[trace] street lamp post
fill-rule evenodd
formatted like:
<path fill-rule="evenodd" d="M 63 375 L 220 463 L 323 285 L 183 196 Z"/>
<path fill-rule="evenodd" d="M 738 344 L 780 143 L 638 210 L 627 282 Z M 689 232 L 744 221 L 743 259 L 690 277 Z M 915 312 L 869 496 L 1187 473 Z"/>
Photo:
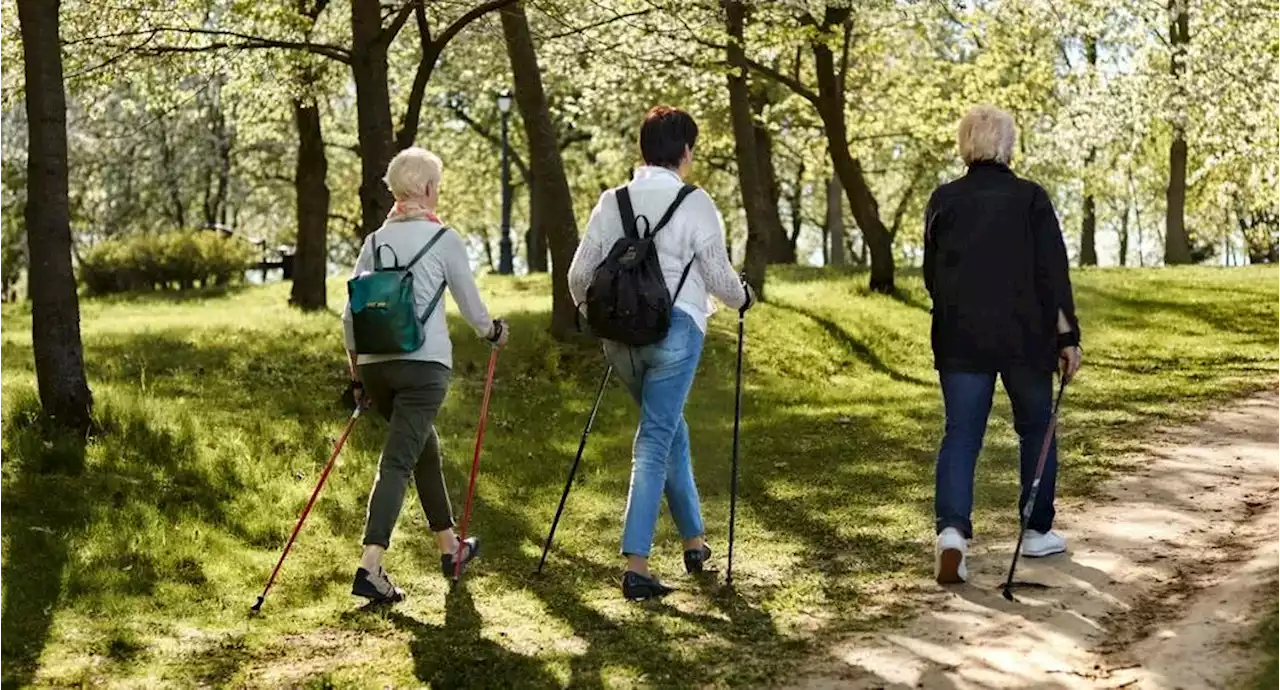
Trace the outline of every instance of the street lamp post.
<path fill-rule="evenodd" d="M 512 104 L 512 97 L 509 91 L 505 90 L 499 94 L 497 102 L 501 117 L 501 192 L 502 196 L 499 274 L 510 275 L 514 274 L 513 259 L 513 250 L 511 236 L 511 206 L 512 202 L 510 184 L 509 160 L 508 125 L 509 112 Z"/>

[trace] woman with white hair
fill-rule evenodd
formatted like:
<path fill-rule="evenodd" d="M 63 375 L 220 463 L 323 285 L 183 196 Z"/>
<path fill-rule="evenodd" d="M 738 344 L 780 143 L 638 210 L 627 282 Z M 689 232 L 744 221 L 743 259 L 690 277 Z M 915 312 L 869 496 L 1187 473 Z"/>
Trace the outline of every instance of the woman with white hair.
<path fill-rule="evenodd" d="M 343 323 L 352 389 L 359 403 L 369 402 L 390 424 L 368 504 L 362 558 L 354 578 L 352 593 L 381 603 L 403 600 L 404 592 L 394 584 L 381 564 L 412 476 L 423 509 L 438 544 L 442 574 L 451 578 L 459 546 L 450 501 L 442 474 L 440 447 L 433 421 L 444 400 L 452 372 L 452 350 L 442 298 L 446 284 L 461 313 L 477 334 L 498 348 L 506 343 L 509 331 L 504 321 L 492 319 L 479 293 L 471 271 L 469 256 L 461 237 L 437 217 L 442 165 L 438 156 L 416 146 L 399 152 L 390 163 L 384 179 L 396 202 L 384 225 L 365 239 L 352 276 L 358 276 L 375 270 L 375 261 L 408 269 L 412 274 L 415 307 L 424 311 L 424 342 L 415 351 L 391 354 L 358 354 L 350 302 L 344 310 Z M 473 537 L 462 544 L 463 567 L 479 554 L 479 541 Z"/>
<path fill-rule="evenodd" d="M 936 579 L 941 584 L 965 582 L 967 542 L 972 536 L 971 514 L 976 463 L 981 449 L 998 374 L 1010 399 L 1020 446 L 1021 492 L 1019 509 L 1025 504 L 1052 412 L 1054 370 L 1069 380 L 1081 366 L 1080 331 L 1076 317 L 1064 241 L 1051 200 L 1042 186 L 1017 177 L 1009 168 L 1017 132 L 1011 115 L 986 105 L 972 109 L 959 123 L 958 149 L 969 170 L 963 177 L 938 187 L 926 208 L 924 278 L 933 302 L 931 343 L 941 384 L 946 419 L 944 436 L 937 456 L 935 489 Z M 1021 554 L 1030 558 L 1065 552 L 1065 538 L 1052 531 L 1057 455 L 1056 439 L 1050 446 L 1034 511 L 1027 522 Z"/>

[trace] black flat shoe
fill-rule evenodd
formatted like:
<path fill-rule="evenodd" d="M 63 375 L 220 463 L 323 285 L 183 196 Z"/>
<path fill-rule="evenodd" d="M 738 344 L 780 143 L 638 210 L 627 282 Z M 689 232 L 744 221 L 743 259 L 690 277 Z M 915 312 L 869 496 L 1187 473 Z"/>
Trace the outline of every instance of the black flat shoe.
<path fill-rule="evenodd" d="M 363 568 L 358 568 L 353 580 L 352 594 L 368 599 L 375 603 L 393 603 L 401 601 L 405 598 L 404 592 L 391 581 L 386 571 L 380 568 L 374 574 Z"/>
<path fill-rule="evenodd" d="M 470 537 L 463 541 L 464 546 L 461 571 L 460 574 L 466 571 L 471 561 L 479 555 L 480 547 L 478 537 Z M 447 578 L 453 578 L 455 571 L 455 567 L 454 554 L 442 554 L 440 558 L 441 562 L 441 572 Z"/>
<path fill-rule="evenodd" d="M 626 571 L 623 576 L 621 586 L 624 598 L 630 601 L 637 601 L 663 597 L 675 590 L 663 584 L 655 577 L 647 577 L 631 571 Z"/>
<path fill-rule="evenodd" d="M 686 572 L 690 574 L 698 574 L 704 572 L 705 563 L 710 559 L 712 552 L 709 546 L 704 544 L 700 549 L 685 550 L 683 555 Z"/>

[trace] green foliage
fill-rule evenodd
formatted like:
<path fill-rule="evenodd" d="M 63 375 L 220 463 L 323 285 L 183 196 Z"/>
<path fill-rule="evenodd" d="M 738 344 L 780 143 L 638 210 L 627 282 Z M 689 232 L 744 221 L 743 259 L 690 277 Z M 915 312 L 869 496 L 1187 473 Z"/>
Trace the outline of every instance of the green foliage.
<path fill-rule="evenodd" d="M 85 250 L 80 257 L 79 280 L 90 294 L 98 294 L 157 289 L 190 289 L 198 284 L 204 287 L 221 286 L 242 280 L 244 272 L 254 261 L 254 250 L 249 244 L 236 237 L 226 238 L 214 232 L 180 231 L 154 235 L 131 235 L 103 240 Z"/>
<path fill-rule="evenodd" d="M 499 358 L 471 529 L 485 540 L 485 555 L 454 594 L 438 573 L 436 546 L 421 512 L 409 497 L 386 560 L 410 599 L 391 610 L 364 610 L 349 595 L 368 494 L 386 427 L 375 415 L 360 419 L 258 619 L 244 620 L 346 420 L 339 400 L 346 374 L 337 321 L 331 313 L 303 314 L 287 308 L 284 284 L 214 296 L 197 292 L 85 299 L 81 322 L 98 429 L 85 445 L 39 430 L 27 307 L 1 308 L 3 397 L 4 681 L 51 686 L 620 687 L 760 687 L 782 682 L 833 637 L 900 615 L 914 583 L 930 570 L 932 464 L 944 419 L 929 354 L 927 301 L 918 276 L 906 271 L 897 296 L 869 295 L 862 273 L 792 268 L 771 274 L 772 302 L 749 312 L 734 594 L 682 576 L 678 536 L 667 518 L 659 523 L 653 567 L 683 590 L 656 606 L 627 606 L 617 593 L 619 517 L 625 502 L 637 412 L 616 381 L 607 390 L 543 578 L 531 577 L 604 364 L 596 344 L 554 343 L 546 333 L 549 278 L 482 279 L 481 288 L 494 312 L 510 319 L 514 336 Z M 1228 400 L 1275 386 L 1278 270 L 1264 268 L 1081 271 L 1075 277 L 1087 348 L 1085 368 L 1063 404 L 1061 494 L 1068 499 L 1086 494 L 1136 450 L 1153 422 L 1184 423 Z M 736 315 L 715 314 L 687 413 L 709 537 L 723 568 L 734 389 Z M 445 453 L 445 475 L 458 511 L 464 495 L 488 348 L 452 313 L 455 368 L 450 393 L 436 423 Z M 1017 443 L 1003 395 L 997 401 L 978 475 L 976 529 L 984 540 L 1011 538 L 1017 491 Z M 332 281 L 330 303 L 340 303 L 342 281 Z"/>

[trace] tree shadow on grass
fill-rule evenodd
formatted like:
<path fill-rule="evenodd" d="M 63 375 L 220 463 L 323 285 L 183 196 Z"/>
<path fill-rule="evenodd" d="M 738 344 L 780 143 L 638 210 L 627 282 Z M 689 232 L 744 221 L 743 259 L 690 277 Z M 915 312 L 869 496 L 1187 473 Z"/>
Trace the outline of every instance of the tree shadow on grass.
<path fill-rule="evenodd" d="M 4 686 L 23 687 L 32 683 L 39 668 L 39 660 L 50 634 L 55 611 L 63 594 L 64 572 L 72 545 L 85 528 L 89 518 L 89 507 L 71 482 L 50 481 L 55 475 L 41 475 L 37 469 L 23 468 L 13 482 L 6 479 L 4 489 L 6 550 L 3 567 L 4 604 L 0 619 L 0 634 L 3 662 L 3 682 Z M 83 444 L 73 441 L 79 448 L 63 448 L 81 454 L 79 461 L 83 465 Z M 7 453 L 6 462 L 13 462 L 14 456 Z"/>
<path fill-rule="evenodd" d="M 771 302 L 772 306 L 804 316 L 820 326 L 852 355 L 876 372 L 887 376 L 896 382 L 913 384 L 919 386 L 929 386 L 933 384 L 909 374 L 901 372 L 891 367 L 873 350 L 831 319 L 799 306 L 778 302 Z"/>
<path fill-rule="evenodd" d="M 105 306 L 121 304 L 139 305 L 160 304 L 185 304 L 234 296 L 245 291 L 251 286 L 245 282 L 225 285 L 177 290 L 156 290 L 127 292 L 95 296 L 91 303 Z"/>
<path fill-rule="evenodd" d="M 5 474 L 3 487 L 5 551 L 3 565 L 4 604 L 0 619 L 4 685 L 24 686 L 34 681 L 58 609 L 80 604 L 98 611 L 125 597 L 148 597 L 162 578 L 197 587 L 204 579 L 198 565 L 185 558 L 172 562 L 158 561 L 153 554 L 124 547 L 141 516 L 153 511 L 167 522 L 194 515 L 212 522 L 226 521 L 222 507 L 232 488 L 197 465 L 192 436 L 153 425 L 135 410 L 102 407 L 94 411 L 97 430 L 88 443 L 38 423 L 39 405 L 33 394 L 23 396 L 4 419 Z M 127 626 L 114 637 L 105 652 L 108 658 L 125 662 L 142 651 Z M 117 535 L 124 541 L 95 543 L 94 557 L 79 557 L 82 537 L 104 524 L 110 527 L 96 532 Z"/>
<path fill-rule="evenodd" d="M 687 594 L 705 593 L 714 611 L 704 611 L 660 600 L 629 604 L 640 612 L 621 621 L 607 615 L 598 602 L 584 597 L 585 592 L 599 592 L 601 583 L 618 583 L 622 567 L 583 557 L 568 549 L 555 550 L 542 575 L 533 575 L 539 558 L 522 547 L 530 543 L 543 544 L 545 525 L 534 525 L 504 505 L 477 498 L 475 520 L 492 539 L 488 540 L 489 555 L 478 574 L 499 577 L 511 588 L 531 593 L 541 600 L 549 614 L 564 622 L 586 645 L 586 650 L 570 659 L 570 687 L 605 687 L 607 671 L 625 667 L 656 687 L 688 687 L 732 679 L 736 683 L 764 683 L 775 678 L 783 661 L 794 656 L 804 646 L 797 639 L 783 635 L 770 614 L 738 592 L 726 591 L 707 578 L 678 586 Z M 768 596 L 769 587 L 753 588 L 752 596 Z M 612 586 L 610 596 L 622 597 Z"/>
<path fill-rule="evenodd" d="M 413 636 L 408 649 L 414 658 L 414 676 L 431 687 L 452 688 L 509 688 L 513 687 L 544 688 L 560 687 L 560 683 L 538 660 L 512 651 L 499 644 L 483 638 L 481 634 L 482 623 L 465 579 L 446 597 L 445 626 L 430 625 L 395 610 L 386 611 L 385 617 L 395 626 Z"/>

